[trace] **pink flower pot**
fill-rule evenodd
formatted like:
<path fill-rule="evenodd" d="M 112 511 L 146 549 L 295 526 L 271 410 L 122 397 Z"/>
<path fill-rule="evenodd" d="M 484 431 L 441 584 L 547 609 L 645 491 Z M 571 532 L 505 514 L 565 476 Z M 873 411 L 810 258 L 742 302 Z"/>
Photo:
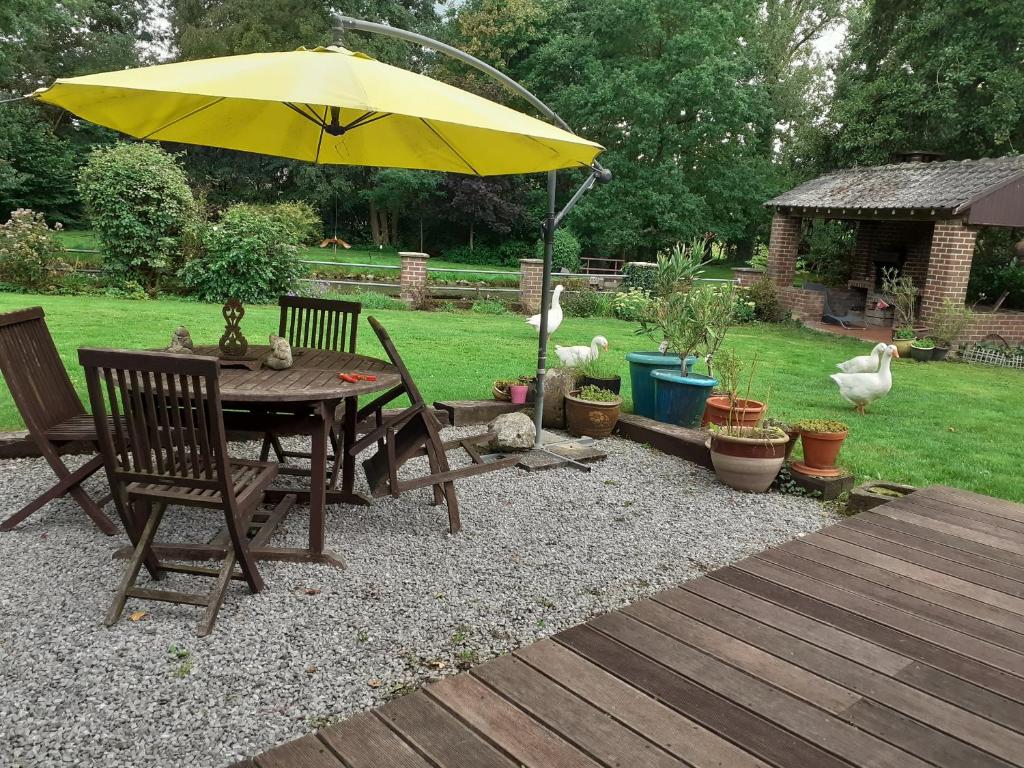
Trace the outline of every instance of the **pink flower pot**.
<path fill-rule="evenodd" d="M 521 405 L 526 403 L 528 389 L 528 385 L 511 385 L 510 390 L 511 400 L 512 404 L 516 404 Z"/>

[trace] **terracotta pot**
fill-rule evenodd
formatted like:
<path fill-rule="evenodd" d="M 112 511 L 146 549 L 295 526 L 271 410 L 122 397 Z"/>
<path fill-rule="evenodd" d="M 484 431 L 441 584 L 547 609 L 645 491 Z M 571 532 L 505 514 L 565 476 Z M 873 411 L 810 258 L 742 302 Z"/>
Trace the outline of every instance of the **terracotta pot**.
<path fill-rule="evenodd" d="M 755 400 L 737 398 L 734 406 L 730 409 L 729 399 L 728 395 L 715 395 L 707 398 L 705 410 L 701 425 L 705 427 L 709 424 L 715 424 L 721 426 L 727 426 L 754 427 L 761 419 L 766 409 L 765 404 Z"/>
<path fill-rule="evenodd" d="M 785 430 L 787 435 L 788 441 L 785 447 L 785 460 L 789 461 L 792 452 L 795 447 L 798 440 L 799 440 L 800 434 L 799 430 L 793 429 Z"/>
<path fill-rule="evenodd" d="M 803 446 L 804 458 L 802 465 L 812 470 L 833 470 L 843 442 L 848 435 L 848 430 L 840 433 L 826 432 L 814 432 L 800 431 Z"/>
<path fill-rule="evenodd" d="M 768 490 L 785 461 L 786 444 L 790 440 L 785 434 L 773 438 L 751 437 L 752 428 L 733 429 L 734 434 L 713 434 L 706 444 L 710 448 L 713 465 L 719 480 L 730 487 L 741 491 L 764 492 Z"/>
<path fill-rule="evenodd" d="M 612 402 L 595 402 L 583 400 L 578 397 L 580 390 L 575 390 L 565 396 L 565 407 L 568 430 L 573 436 L 587 436 L 600 439 L 610 436 L 619 417 L 622 400 L 618 398 Z"/>

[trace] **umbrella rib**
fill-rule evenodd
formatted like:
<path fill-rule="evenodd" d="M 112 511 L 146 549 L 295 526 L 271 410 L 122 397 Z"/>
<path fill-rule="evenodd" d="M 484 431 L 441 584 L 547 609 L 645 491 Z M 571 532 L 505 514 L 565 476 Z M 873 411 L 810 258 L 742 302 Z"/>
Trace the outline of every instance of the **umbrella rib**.
<path fill-rule="evenodd" d="M 305 119 L 323 128 L 325 124 L 326 116 L 326 107 L 325 110 L 324 117 L 322 120 L 319 116 L 303 110 L 289 102 L 281 102 L 282 104 L 295 112 Z"/>
<path fill-rule="evenodd" d="M 473 174 L 479 176 L 481 175 L 441 133 L 424 118 L 419 118 L 447 147 L 471 170 Z"/>
<path fill-rule="evenodd" d="M 326 127 L 326 118 L 329 107 L 325 106 L 324 109 L 324 115 L 320 122 L 320 128 L 315 158 L 314 159 L 314 163 L 319 163 L 319 159 L 322 143 L 322 141 Z"/>
<path fill-rule="evenodd" d="M 141 137 L 141 139 L 148 139 L 158 133 L 165 130 L 182 121 L 223 101 L 225 97 L 218 97 L 213 101 L 196 108 L 189 112 L 176 118 L 170 122 L 156 129 Z"/>

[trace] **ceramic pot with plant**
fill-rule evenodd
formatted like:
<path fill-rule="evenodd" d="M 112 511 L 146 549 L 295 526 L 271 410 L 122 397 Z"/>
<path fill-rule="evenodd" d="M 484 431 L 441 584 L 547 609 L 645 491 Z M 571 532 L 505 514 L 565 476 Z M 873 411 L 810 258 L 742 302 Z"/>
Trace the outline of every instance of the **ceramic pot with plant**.
<path fill-rule="evenodd" d="M 494 382 L 492 389 L 492 395 L 495 400 L 508 402 L 511 398 L 510 389 L 512 385 L 520 383 L 518 379 L 499 379 Z"/>
<path fill-rule="evenodd" d="M 715 375 L 719 382 L 720 394 L 715 394 L 707 398 L 701 426 L 712 424 L 720 426 L 745 426 L 752 427 L 758 424 L 763 417 L 766 409 L 765 404 L 747 397 L 741 399 L 738 395 L 744 371 L 742 361 L 734 351 L 724 348 L 714 358 L 713 363 Z M 747 382 L 748 396 L 750 383 L 756 363 L 756 356 L 750 367 L 750 376 Z"/>
<path fill-rule="evenodd" d="M 767 491 L 784 464 L 788 437 L 782 430 L 776 427 L 752 426 L 734 426 L 720 427 L 713 424 L 711 436 L 707 441 L 716 475 L 723 484 L 737 490 L 763 493 Z"/>
<path fill-rule="evenodd" d="M 903 326 L 893 329 L 892 337 L 894 346 L 896 346 L 899 353 L 900 357 L 905 358 L 910 356 L 911 345 L 916 339 L 916 333 L 912 326 Z"/>
<path fill-rule="evenodd" d="M 522 405 L 527 402 L 528 385 L 524 383 L 516 383 L 509 386 L 511 404 Z"/>
<path fill-rule="evenodd" d="M 764 428 L 773 427 L 781 430 L 787 435 L 788 441 L 785 447 L 785 460 L 789 461 L 792 452 L 800 436 L 800 431 L 793 425 L 780 419 L 769 417 L 763 420 L 761 424 Z"/>
<path fill-rule="evenodd" d="M 911 343 L 911 347 L 910 352 L 913 359 L 919 362 L 929 362 L 932 358 L 935 345 L 933 339 L 927 338 L 917 339 Z"/>
<path fill-rule="evenodd" d="M 568 431 L 575 436 L 587 436 L 600 439 L 611 435 L 620 414 L 622 399 L 611 391 L 589 385 L 573 391 L 566 395 L 565 404 Z"/>
<path fill-rule="evenodd" d="M 802 462 L 793 462 L 793 468 L 804 474 L 827 477 L 834 477 L 842 474 L 842 470 L 835 466 L 842 445 L 848 434 L 848 425 L 835 420 L 815 419 L 812 420 L 803 420 L 794 425 L 799 430 L 803 449 L 804 457 Z"/>
<path fill-rule="evenodd" d="M 946 298 L 932 317 L 930 334 L 935 343 L 935 347 L 932 360 L 944 360 L 956 340 L 961 337 L 970 325 L 975 314 L 964 305 Z"/>
<path fill-rule="evenodd" d="M 621 363 L 619 359 L 607 354 L 597 357 L 593 357 L 581 365 L 577 367 L 580 377 L 580 388 L 590 385 L 619 394 L 621 389 L 621 378 L 619 371 Z"/>

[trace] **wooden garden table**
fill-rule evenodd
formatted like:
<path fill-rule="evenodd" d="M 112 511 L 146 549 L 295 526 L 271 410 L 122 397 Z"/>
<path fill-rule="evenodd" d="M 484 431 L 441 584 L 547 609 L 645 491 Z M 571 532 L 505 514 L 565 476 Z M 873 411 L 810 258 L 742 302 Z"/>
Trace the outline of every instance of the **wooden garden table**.
<path fill-rule="evenodd" d="M 269 430 L 279 434 L 307 435 L 311 436 L 310 486 L 308 490 L 274 486 L 267 490 L 266 500 L 278 503 L 273 512 L 261 515 L 262 528 L 252 540 L 250 550 L 257 559 L 323 563 L 342 566 L 342 558 L 325 549 L 325 508 L 328 503 L 368 504 L 370 500 L 354 491 L 355 457 L 348 455 L 348 447 L 355 442 L 358 395 L 389 390 L 400 384 L 400 378 L 391 363 L 355 353 L 295 348 L 293 352 L 293 367 L 281 371 L 265 368 L 232 367 L 231 361 L 224 358 L 219 387 L 228 431 L 252 433 L 261 436 Z M 308 548 L 272 547 L 269 543 L 270 536 L 294 503 L 307 503 L 310 509 Z M 185 559 L 216 559 L 226 552 L 226 540 L 217 539 L 205 545 L 156 545 L 157 555 Z M 340 450 L 344 451 L 341 469 L 340 488 L 328 487 L 327 449 L 330 431 L 341 426 Z M 358 372 L 376 375 L 376 381 L 345 382 L 339 379 L 340 372 Z M 217 346 L 197 346 L 194 353 L 222 357 Z M 260 359 L 270 348 L 265 346 L 252 346 L 246 357 Z M 345 416 L 339 420 L 336 413 L 343 403 Z"/>

